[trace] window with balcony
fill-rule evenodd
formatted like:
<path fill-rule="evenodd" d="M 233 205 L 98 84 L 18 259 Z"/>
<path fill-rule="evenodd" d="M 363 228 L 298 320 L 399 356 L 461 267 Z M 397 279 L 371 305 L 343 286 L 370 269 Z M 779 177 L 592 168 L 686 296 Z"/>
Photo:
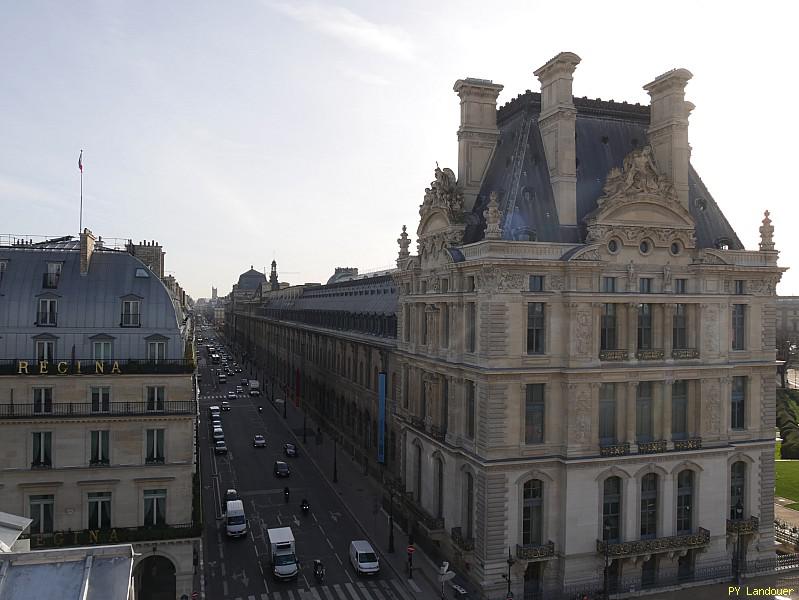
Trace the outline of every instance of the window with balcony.
<path fill-rule="evenodd" d="M 91 386 L 91 408 L 92 412 L 110 412 L 110 392 L 111 388 L 107 386 Z"/>
<path fill-rule="evenodd" d="M 542 443 L 544 440 L 544 417 L 545 413 L 544 390 L 544 384 L 527 384 L 526 389 L 525 416 L 525 444 L 531 444 Z"/>
<path fill-rule="evenodd" d="M 671 430 L 672 439 L 681 440 L 688 438 L 688 428 L 687 424 L 688 420 L 688 388 L 687 381 L 683 380 L 677 380 L 672 385 L 672 432 Z"/>
<path fill-rule="evenodd" d="M 735 304 L 732 308 L 732 350 L 745 350 L 746 305 L 742 304 Z"/>
<path fill-rule="evenodd" d="M 644 442 L 649 442 L 653 440 L 653 425 L 652 402 L 652 382 L 640 382 L 638 386 L 636 402 L 636 439 L 638 443 Z"/>
<path fill-rule="evenodd" d="M 141 325 L 140 304 L 140 300 L 125 300 L 122 302 L 121 325 L 123 327 L 138 327 Z"/>
<path fill-rule="evenodd" d="M 159 464 L 164 463 L 165 459 L 164 450 L 164 443 L 165 429 L 146 429 L 146 464 Z"/>
<path fill-rule="evenodd" d="M 444 480 L 444 465 L 443 461 L 440 457 L 436 457 L 434 460 L 436 503 L 436 509 L 435 513 L 437 518 L 443 518 L 444 500 L 444 489 L 445 485 Z"/>
<path fill-rule="evenodd" d="M 146 411 L 163 411 L 165 406 L 165 386 L 147 386 L 147 402 Z"/>
<path fill-rule="evenodd" d="M 616 427 L 616 388 L 615 383 L 603 383 L 600 387 L 599 410 L 599 437 L 601 446 L 613 445 L 617 442 Z"/>
<path fill-rule="evenodd" d="M 694 472 L 690 470 L 683 470 L 678 474 L 677 509 L 677 522 L 676 527 L 678 535 L 690 534 L 692 531 L 692 519 L 694 499 Z"/>
<path fill-rule="evenodd" d="M 613 350 L 617 349 L 617 338 L 616 334 L 617 330 L 616 304 L 610 303 L 606 303 L 602 305 L 601 322 L 601 350 Z"/>
<path fill-rule="evenodd" d="M 92 345 L 93 360 L 98 361 L 103 361 L 110 360 L 112 356 L 112 341 L 94 341 Z"/>
<path fill-rule="evenodd" d="M 643 277 L 639 279 L 639 292 L 642 294 L 647 294 L 652 293 L 652 278 L 645 278 Z"/>
<path fill-rule="evenodd" d="M 90 432 L 90 465 L 108 465 L 110 461 L 109 447 L 110 433 L 108 430 L 94 430 Z"/>
<path fill-rule="evenodd" d="M 57 300 L 50 298 L 41 298 L 38 303 L 38 312 L 37 325 L 42 326 L 57 326 Z"/>
<path fill-rule="evenodd" d="M 545 314 L 544 303 L 528 303 L 527 334 L 527 354 L 540 354 L 545 352 Z"/>
<path fill-rule="evenodd" d="M 745 414 L 747 377 L 743 376 L 737 376 L 732 378 L 731 405 L 731 428 L 737 430 L 741 430 L 745 429 Z"/>
<path fill-rule="evenodd" d="M 62 262 L 47 262 L 47 271 L 44 275 L 43 280 L 43 287 L 49 289 L 53 289 L 57 288 L 62 270 Z"/>
<path fill-rule="evenodd" d="M 732 464 L 730 472 L 730 497 L 729 518 L 732 520 L 738 520 L 743 516 L 745 508 L 745 488 L 746 464 L 740 460 Z"/>
<path fill-rule="evenodd" d="M 536 479 L 525 482 L 523 489 L 522 539 L 522 545 L 529 545 L 538 546 L 543 543 L 543 535 L 542 531 L 543 517 L 543 483 L 539 480 Z"/>
<path fill-rule="evenodd" d="M 476 303 L 468 303 L 466 306 L 466 352 L 474 353 L 476 349 Z"/>
<path fill-rule="evenodd" d="M 111 529 L 111 502 L 112 496 L 111 492 L 88 492 L 88 529 L 92 530 L 107 529 Z"/>
<path fill-rule="evenodd" d="M 529 291 L 534 292 L 544 292 L 544 275 L 529 275 Z"/>
<path fill-rule="evenodd" d="M 32 432 L 32 468 L 48 468 L 52 466 L 52 432 Z"/>
<path fill-rule="evenodd" d="M 687 294 L 687 279 L 674 279 L 674 290 L 676 294 Z"/>
<path fill-rule="evenodd" d="M 54 495 L 31 495 L 29 498 L 29 516 L 33 521 L 30 526 L 29 532 L 32 534 L 45 534 L 54 532 Z"/>
<path fill-rule="evenodd" d="M 144 490 L 144 526 L 149 527 L 162 526 L 166 524 L 166 509 L 167 489 L 155 489 L 153 490 Z"/>
<path fill-rule="evenodd" d="M 604 293 L 616 293 L 616 277 L 607 277 L 603 276 L 601 280 L 601 291 Z"/>
<path fill-rule="evenodd" d="M 147 344 L 147 359 L 154 362 L 161 361 L 166 359 L 166 355 L 167 341 L 149 341 Z"/>
<path fill-rule="evenodd" d="M 653 539 L 657 537 L 657 507 L 658 485 L 658 476 L 654 473 L 649 473 L 642 478 L 641 483 L 640 512 L 640 539 Z"/>
<path fill-rule="evenodd" d="M 53 390 L 49 387 L 33 387 L 33 412 L 38 414 L 47 413 L 53 413 Z"/>
<path fill-rule="evenodd" d="M 638 312 L 637 344 L 638 350 L 652 350 L 652 304 L 640 304 Z"/>
<path fill-rule="evenodd" d="M 470 439 L 474 439 L 475 435 L 475 383 L 466 379 L 464 383 L 465 388 L 466 420 L 466 436 Z"/>
<path fill-rule="evenodd" d="M 685 349 L 688 347 L 687 338 L 687 304 L 676 304 L 673 315 L 672 344 L 674 349 Z"/>
<path fill-rule="evenodd" d="M 612 543 L 616 543 L 620 541 L 621 535 L 620 519 L 621 513 L 621 495 L 622 483 L 619 477 L 614 476 L 606 479 L 603 484 L 603 524 L 602 539 L 607 542 Z"/>

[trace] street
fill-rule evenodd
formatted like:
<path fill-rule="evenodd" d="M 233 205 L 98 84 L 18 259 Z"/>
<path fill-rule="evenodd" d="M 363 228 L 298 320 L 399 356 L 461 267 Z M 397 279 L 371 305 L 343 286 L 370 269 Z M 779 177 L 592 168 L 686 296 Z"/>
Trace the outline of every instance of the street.
<path fill-rule="evenodd" d="M 215 372 L 221 367 L 210 363 L 205 350 L 200 350 L 199 371 L 201 375 L 199 441 L 203 482 L 203 507 L 205 518 L 204 563 L 207 598 L 219 599 L 330 600 L 410 600 L 411 594 L 381 559 L 381 573 L 371 577 L 357 576 L 349 562 L 348 551 L 350 541 L 367 538 L 312 462 L 303 456 L 288 458 L 283 455 L 283 444 L 294 440 L 282 418 L 271 406 L 267 396 L 249 397 L 247 388 L 233 400 L 226 397 L 245 378 L 255 378 L 245 371 L 228 377 L 227 383 L 218 384 Z M 280 582 L 271 575 L 266 530 L 275 527 L 292 527 L 301 571 L 296 581 Z M 228 488 L 235 488 L 243 501 L 248 525 L 248 536 L 238 539 L 227 538 L 223 516 L 223 497 Z M 215 455 L 209 440 L 208 406 L 220 404 L 227 399 L 232 409 L 222 412 L 221 418 L 228 449 L 227 455 Z M 291 467 L 291 477 L 279 479 L 273 475 L 274 460 L 285 460 Z M 313 577 L 313 559 L 323 560 L 327 575 L 321 584 Z M 266 436 L 266 448 L 253 448 L 253 438 L 257 433 Z M 311 511 L 305 516 L 299 508 L 303 497 L 309 501 Z M 290 487 L 290 499 L 286 503 L 283 492 L 284 486 Z"/>

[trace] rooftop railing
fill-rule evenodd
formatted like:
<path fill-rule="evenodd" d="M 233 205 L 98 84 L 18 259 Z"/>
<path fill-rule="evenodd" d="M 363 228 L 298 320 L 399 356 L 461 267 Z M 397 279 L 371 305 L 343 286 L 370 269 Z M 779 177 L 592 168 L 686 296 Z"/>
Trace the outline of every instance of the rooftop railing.
<path fill-rule="evenodd" d="M 193 414 L 195 414 L 195 401 L 170 401 L 152 402 L 139 402 L 113 402 L 100 405 L 91 402 L 85 403 L 60 403 L 56 402 L 44 409 L 31 403 L 19 404 L 20 403 L 0 404 L 0 419 L 16 419 L 93 416 L 97 417 L 112 416 Z"/>

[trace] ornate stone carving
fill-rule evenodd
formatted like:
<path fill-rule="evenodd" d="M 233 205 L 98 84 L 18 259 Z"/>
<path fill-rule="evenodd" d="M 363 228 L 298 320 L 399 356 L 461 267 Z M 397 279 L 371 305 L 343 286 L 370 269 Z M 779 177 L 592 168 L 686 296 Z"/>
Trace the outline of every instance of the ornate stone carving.
<path fill-rule="evenodd" d="M 549 279 L 549 283 L 550 287 L 553 291 L 563 291 L 565 288 L 565 277 L 558 275 L 551 275 Z"/>
<path fill-rule="evenodd" d="M 589 389 L 584 386 L 580 386 L 577 392 L 575 403 L 575 418 L 574 441 L 577 443 L 589 443 L 591 435 L 591 394 Z"/>
<path fill-rule="evenodd" d="M 489 292 L 494 292 L 498 290 L 500 275 L 499 271 L 495 266 L 485 265 L 480 269 L 479 282 L 479 289 Z"/>
<path fill-rule="evenodd" d="M 410 243 L 410 239 L 407 233 L 406 225 L 403 225 L 401 234 L 397 241 L 400 247 L 398 259 L 398 263 L 406 259 L 410 256 L 409 247 Z"/>
<path fill-rule="evenodd" d="M 635 265 L 631 259 L 627 267 L 628 291 L 636 291 L 636 272 Z"/>
<path fill-rule="evenodd" d="M 522 273 L 508 272 L 503 272 L 500 279 L 499 286 L 499 290 L 510 291 L 519 291 L 523 288 L 524 282 L 524 277 Z"/>
<path fill-rule="evenodd" d="M 502 214 L 499 209 L 498 196 L 497 192 L 493 191 L 490 194 L 490 200 L 483 214 L 486 222 L 486 228 L 484 236 L 485 239 L 502 239 L 502 229 L 500 225 L 502 218 Z"/>
<path fill-rule="evenodd" d="M 577 312 L 575 320 L 575 331 L 577 351 L 578 355 L 582 356 L 586 356 L 590 353 L 592 336 L 592 324 L 593 326 L 592 316 L 590 311 L 581 310 Z"/>
<path fill-rule="evenodd" d="M 712 433 L 718 433 L 720 429 L 720 391 L 718 382 L 710 382 L 707 386 L 708 393 L 707 400 L 704 404 L 703 425 L 704 432 Z"/>
<path fill-rule="evenodd" d="M 451 220 L 456 221 L 462 220 L 463 216 L 463 193 L 457 186 L 457 180 L 455 174 L 451 169 L 447 168 L 442 169 L 437 165 L 435 171 L 435 178 L 430 187 L 425 189 L 425 195 L 423 203 L 420 208 L 420 214 L 423 218 L 431 209 L 440 208 L 446 211 Z"/>
<path fill-rule="evenodd" d="M 664 288 L 665 286 L 666 291 L 671 291 L 673 278 L 670 262 L 668 262 L 663 268 Z"/>
<path fill-rule="evenodd" d="M 775 246 L 773 240 L 773 236 L 774 228 L 769 217 L 770 212 L 766 209 L 761 227 L 759 228 L 761 239 L 759 246 L 760 251 L 775 251 Z"/>
<path fill-rule="evenodd" d="M 677 197 L 672 185 L 664 176 L 660 175 L 655 164 L 654 157 L 650 145 L 634 150 L 625 157 L 622 169 L 614 168 L 609 172 L 603 189 L 604 197 L 599 199 L 600 207 L 604 199 L 616 196 L 639 193 L 658 194 L 670 200 L 676 201 Z"/>
<path fill-rule="evenodd" d="M 584 251 L 576 253 L 572 260 L 588 261 L 589 260 L 593 261 L 597 261 L 601 260 L 601 256 L 596 248 L 591 248 Z"/>

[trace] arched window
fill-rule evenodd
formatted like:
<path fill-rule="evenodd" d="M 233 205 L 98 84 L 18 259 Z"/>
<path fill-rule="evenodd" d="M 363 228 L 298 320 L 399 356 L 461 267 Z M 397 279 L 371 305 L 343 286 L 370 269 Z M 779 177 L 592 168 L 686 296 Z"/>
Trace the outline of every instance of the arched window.
<path fill-rule="evenodd" d="M 464 480 L 463 491 L 464 495 L 463 504 L 463 516 L 462 520 L 465 539 L 471 539 L 473 536 L 474 488 L 474 483 L 472 474 L 468 471 L 464 473 Z"/>
<path fill-rule="evenodd" d="M 535 479 L 525 482 L 523 489 L 522 537 L 522 543 L 525 545 L 541 545 L 543 536 L 542 531 L 543 485 L 540 480 Z"/>
<path fill-rule="evenodd" d="M 440 518 L 443 517 L 444 499 L 444 467 L 443 460 L 438 456 L 435 461 L 436 467 L 436 517 Z"/>
<path fill-rule="evenodd" d="M 621 532 L 620 527 L 621 503 L 621 495 L 622 483 L 620 477 L 615 476 L 605 479 L 603 486 L 603 540 L 610 542 L 616 542 L 620 541 Z"/>
<path fill-rule="evenodd" d="M 739 461 L 732 464 L 730 475 L 730 520 L 740 520 L 745 513 L 745 477 L 746 465 L 743 461 Z"/>
<path fill-rule="evenodd" d="M 694 473 L 690 470 L 683 470 L 678 474 L 677 511 L 677 534 L 687 534 L 692 532 L 692 522 L 694 483 Z"/>
<path fill-rule="evenodd" d="M 640 514 L 640 539 L 652 539 L 657 537 L 657 498 L 658 476 L 654 473 L 649 473 L 642 478 L 641 483 Z"/>

